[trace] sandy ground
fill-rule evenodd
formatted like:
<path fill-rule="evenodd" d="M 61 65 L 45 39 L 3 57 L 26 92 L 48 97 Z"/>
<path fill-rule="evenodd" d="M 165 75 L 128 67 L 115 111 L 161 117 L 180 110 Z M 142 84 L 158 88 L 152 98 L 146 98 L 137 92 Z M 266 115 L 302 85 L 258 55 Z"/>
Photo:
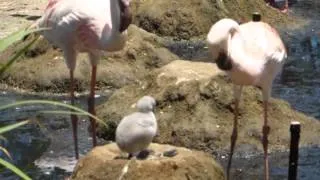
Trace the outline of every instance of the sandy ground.
<path fill-rule="evenodd" d="M 11 33 L 30 24 L 41 15 L 46 5 L 48 0 L 0 0 L 0 17 L 1 21 L 0 26 L 0 38 L 2 38 Z"/>

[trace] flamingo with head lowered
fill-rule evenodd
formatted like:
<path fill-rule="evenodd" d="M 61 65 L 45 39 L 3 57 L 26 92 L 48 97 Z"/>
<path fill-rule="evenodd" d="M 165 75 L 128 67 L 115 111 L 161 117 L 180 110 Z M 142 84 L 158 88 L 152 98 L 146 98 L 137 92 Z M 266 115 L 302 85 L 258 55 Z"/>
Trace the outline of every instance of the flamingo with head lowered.
<path fill-rule="evenodd" d="M 262 128 L 262 141 L 264 152 L 265 180 L 269 180 L 268 151 L 268 136 L 270 129 L 268 125 L 268 102 L 270 98 L 273 81 L 278 73 L 280 72 L 287 56 L 287 53 L 284 44 L 276 30 L 268 24 L 260 21 L 260 14 L 254 14 L 252 21 L 240 25 L 235 21 L 231 19 L 221 19 L 212 26 L 207 36 L 207 41 L 210 52 L 218 67 L 226 72 L 234 84 L 234 96 L 235 100 L 234 121 L 233 129 L 231 137 L 231 143 L 229 160 L 227 168 L 227 180 L 231 176 L 229 176 L 233 153 L 237 138 L 238 110 L 239 102 L 243 86 L 250 85 L 261 88 L 262 92 L 264 112 L 264 124 Z"/>
<path fill-rule="evenodd" d="M 48 28 L 50 29 L 42 32 L 43 36 L 58 47 L 62 49 L 67 66 L 70 72 L 70 88 L 71 104 L 74 105 L 74 72 L 76 65 L 77 53 L 82 52 L 87 53 L 92 67 L 91 75 L 90 94 L 88 100 L 88 112 L 95 115 L 94 101 L 95 95 L 95 90 L 97 67 L 99 60 L 101 51 L 114 51 L 121 50 L 125 45 L 127 34 L 126 30 L 131 22 L 132 18 L 129 8 L 129 4 L 131 0 L 49 0 L 49 2 L 42 17 L 33 25 L 33 27 Z M 77 160 L 79 158 L 77 132 L 77 123 L 78 119 L 76 115 L 71 115 L 73 133 L 73 137 L 75 145 L 75 154 Z M 97 145 L 96 136 L 96 123 L 94 119 L 90 117 L 92 136 L 93 140 L 93 146 Z"/>

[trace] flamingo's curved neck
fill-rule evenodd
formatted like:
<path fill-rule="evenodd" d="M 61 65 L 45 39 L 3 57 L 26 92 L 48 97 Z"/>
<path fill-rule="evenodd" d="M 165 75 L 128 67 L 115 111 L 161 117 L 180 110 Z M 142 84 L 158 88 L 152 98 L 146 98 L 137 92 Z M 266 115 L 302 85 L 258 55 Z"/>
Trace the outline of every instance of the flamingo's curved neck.
<path fill-rule="evenodd" d="M 112 27 L 112 34 L 117 33 L 119 33 L 120 23 L 120 6 L 118 0 L 110 0 L 110 11 Z"/>
<path fill-rule="evenodd" d="M 132 21 L 132 15 L 131 13 L 128 5 L 124 4 L 122 0 L 119 0 L 120 14 L 120 25 L 119 29 L 120 33 L 121 33 L 126 30 L 131 23 Z"/>
<path fill-rule="evenodd" d="M 126 38 L 126 34 L 124 30 L 124 32 L 120 32 L 121 22 L 121 10 L 119 1 L 122 1 L 120 0 L 110 0 L 110 7 L 109 11 L 111 18 L 111 29 L 107 29 L 106 28 L 106 33 L 103 32 L 103 39 L 105 39 L 105 41 L 103 41 L 103 48 L 108 51 L 116 51 L 122 49 L 125 43 Z"/>
<path fill-rule="evenodd" d="M 125 31 L 131 23 L 132 19 L 132 15 L 131 13 L 128 5 L 124 4 L 122 0 L 111 0 L 110 3 L 110 11 L 111 15 L 112 27 L 113 32 L 115 32 L 115 31 L 119 33 L 119 32 L 121 33 Z"/>

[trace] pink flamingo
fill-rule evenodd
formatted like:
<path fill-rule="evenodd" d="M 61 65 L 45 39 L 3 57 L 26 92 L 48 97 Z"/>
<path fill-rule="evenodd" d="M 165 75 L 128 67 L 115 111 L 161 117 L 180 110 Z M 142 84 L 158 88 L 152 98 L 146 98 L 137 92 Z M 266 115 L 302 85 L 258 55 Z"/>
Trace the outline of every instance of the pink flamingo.
<path fill-rule="evenodd" d="M 273 81 L 278 72 L 280 71 L 287 56 L 285 47 L 277 31 L 268 24 L 260 21 L 260 14 L 254 14 L 253 21 L 245 23 L 240 25 L 235 21 L 231 19 L 223 19 L 215 23 L 211 28 L 207 36 L 207 41 L 209 49 L 218 67 L 223 70 L 226 71 L 234 84 L 234 96 L 235 100 L 234 123 L 231 138 L 231 143 L 229 160 L 227 168 L 227 179 L 229 179 L 229 175 L 233 153 L 237 137 L 238 111 L 239 102 L 243 86 L 248 85 L 252 85 L 261 88 L 264 108 L 264 124 L 262 130 L 263 137 L 262 138 L 264 153 L 265 179 L 269 180 L 268 153 L 268 136 L 270 128 L 268 125 L 268 118 L 267 114 L 268 110 L 268 102 L 271 95 L 271 90 Z"/>
<path fill-rule="evenodd" d="M 92 66 L 91 77 L 90 94 L 88 100 L 88 112 L 95 115 L 94 101 L 97 65 L 100 57 L 99 53 L 101 50 L 108 51 L 114 51 L 121 50 L 125 44 L 127 36 L 126 30 L 131 22 L 132 16 L 129 10 L 129 6 L 130 0 L 49 0 L 49 2 L 42 17 L 32 27 L 49 28 L 50 30 L 43 32 L 44 37 L 63 50 L 65 61 L 70 72 L 70 88 L 71 104 L 74 105 L 74 71 L 76 64 L 76 60 L 78 52 L 87 52 Z M 76 159 L 79 158 L 78 148 L 77 127 L 77 123 L 78 119 L 76 115 L 71 115 L 75 153 Z M 97 143 L 96 138 L 96 123 L 94 119 L 90 117 L 90 131 L 92 131 L 93 145 L 94 147 Z"/>

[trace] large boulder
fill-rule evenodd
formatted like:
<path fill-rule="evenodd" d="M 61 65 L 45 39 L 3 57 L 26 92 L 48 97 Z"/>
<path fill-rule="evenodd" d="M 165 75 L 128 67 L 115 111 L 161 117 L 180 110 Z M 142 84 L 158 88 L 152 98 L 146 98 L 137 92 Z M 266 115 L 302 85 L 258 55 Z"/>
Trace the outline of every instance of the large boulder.
<path fill-rule="evenodd" d="M 134 23 L 138 26 L 150 32 L 152 32 L 162 36 L 172 36 L 178 39 L 189 39 L 195 36 L 207 34 L 212 24 L 221 18 L 229 17 L 241 21 L 246 21 L 251 20 L 251 15 L 255 10 L 261 13 L 264 21 L 274 24 L 282 24 L 289 21 L 287 16 L 274 9 L 267 6 L 264 0 L 230 0 L 226 1 L 216 0 L 186 0 L 182 1 L 162 0 L 161 1 L 157 0 L 133 0 L 132 5 L 134 16 Z"/>
<path fill-rule="evenodd" d="M 219 71 L 215 64 L 211 63 L 194 62 L 178 60 L 152 72 L 140 83 L 129 85 L 118 90 L 110 97 L 108 101 L 97 108 L 98 116 L 106 121 L 108 126 L 100 126 L 99 135 L 110 140 L 114 140 L 114 131 L 118 123 L 122 117 L 136 110 L 135 103 L 139 98 L 145 95 L 150 95 L 156 98 L 157 104 L 156 116 L 159 124 L 159 135 L 155 140 L 155 142 L 175 145 L 212 152 L 229 149 L 229 141 L 233 125 L 233 91 L 232 84 L 223 72 Z M 269 109 L 269 122 L 271 129 L 269 140 L 271 150 L 287 148 L 290 140 L 289 135 L 289 131 L 290 121 L 300 121 L 302 125 L 301 145 L 320 144 L 320 122 L 299 112 L 293 110 L 287 102 L 277 99 L 271 99 Z M 252 87 L 247 87 L 243 89 L 242 99 L 240 106 L 238 144 L 237 148 L 241 148 L 253 150 L 262 150 L 261 140 L 261 133 L 263 121 L 263 111 L 260 91 Z"/>
<path fill-rule="evenodd" d="M 168 145 L 152 144 L 148 147 L 157 154 L 165 151 L 169 148 L 175 148 L 177 151 L 177 155 L 173 157 L 164 157 L 154 156 L 145 160 L 134 160 L 129 164 L 127 173 L 123 175 L 123 180 L 152 180 L 156 179 L 160 180 L 164 179 L 171 180 L 186 180 L 191 179 L 206 180 L 208 179 L 221 180 L 225 179 L 223 170 L 219 164 L 213 160 L 212 156 L 203 152 L 195 151 L 180 147 L 175 147 Z M 122 173 L 122 170 L 129 160 L 118 158 L 121 153 L 115 143 L 111 144 L 94 148 L 87 156 L 79 160 L 73 173 L 70 179 L 79 180 L 92 180 L 90 179 L 99 180 L 112 180 L 119 179 Z"/>
<path fill-rule="evenodd" d="M 112 53 L 105 53 L 101 59 L 97 74 L 97 89 L 119 88 L 127 84 L 139 81 L 145 74 L 145 72 L 164 65 L 178 57 L 164 47 L 164 40 L 156 35 L 147 32 L 131 24 L 128 33 L 128 42 L 124 49 L 120 51 Z M 61 50 L 53 47 L 47 40 L 41 38 L 32 48 L 28 50 L 20 60 L 16 63 L 1 77 L 0 82 L 9 85 L 9 87 L 17 87 L 26 90 L 39 92 L 44 91 L 57 93 L 68 92 L 69 88 L 69 72 L 64 61 Z M 76 91 L 83 91 L 88 89 L 90 78 L 91 66 L 86 54 L 79 54 L 77 61 L 77 66 L 75 71 L 76 87 Z M 8 59 L 12 54 L 29 42 L 32 38 L 31 37 L 25 41 L 18 43 L 0 55 L 0 59 L 4 61 Z"/>

